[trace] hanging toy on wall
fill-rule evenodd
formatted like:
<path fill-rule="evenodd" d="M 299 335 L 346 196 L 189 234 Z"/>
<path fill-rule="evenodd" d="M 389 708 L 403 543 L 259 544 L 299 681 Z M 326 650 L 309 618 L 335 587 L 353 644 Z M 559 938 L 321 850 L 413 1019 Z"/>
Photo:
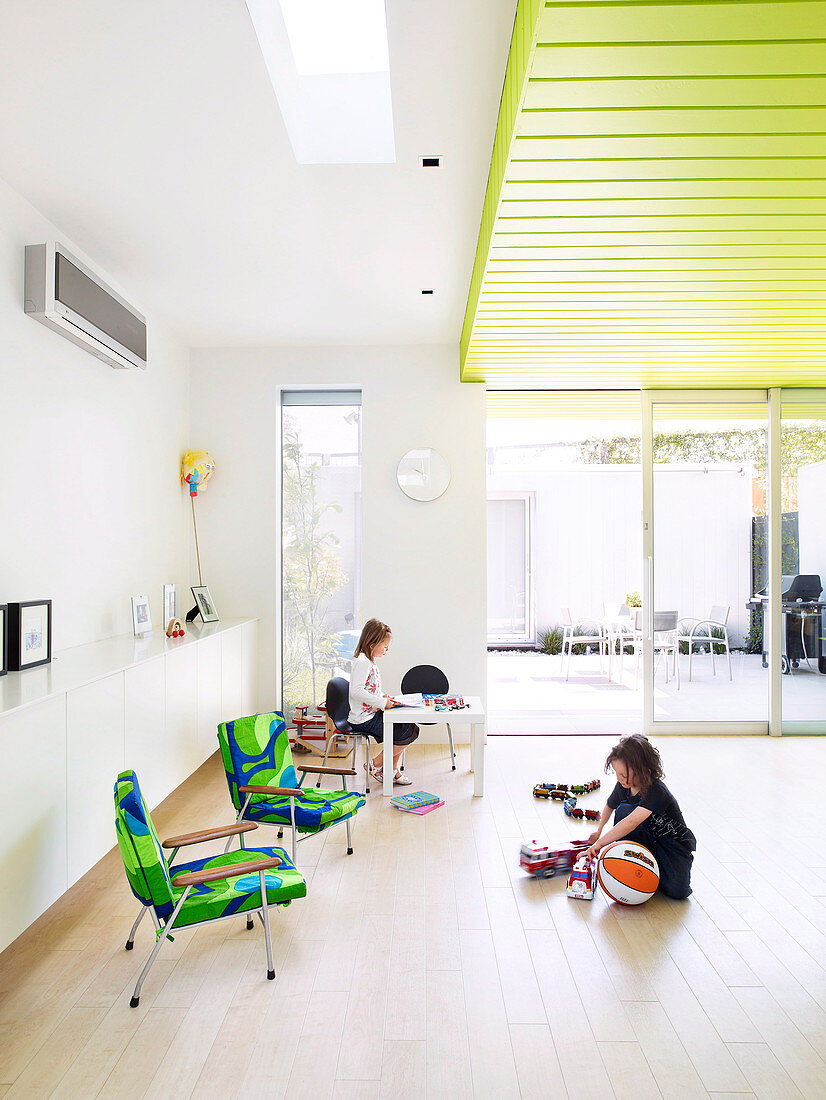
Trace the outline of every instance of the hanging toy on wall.
<path fill-rule="evenodd" d="M 183 456 L 181 461 L 180 482 L 188 486 L 192 509 L 193 526 L 199 582 L 199 586 L 203 586 L 198 541 L 195 507 L 195 503 L 199 490 L 205 490 L 217 466 L 208 451 L 200 450 L 188 450 Z M 186 615 L 186 622 L 193 622 L 200 610 L 196 604 Z"/>
<path fill-rule="evenodd" d="M 185 636 L 185 631 L 183 623 L 179 618 L 173 618 L 169 620 L 166 631 L 166 636 L 170 638 L 180 638 Z"/>
<path fill-rule="evenodd" d="M 188 450 L 183 456 L 181 466 L 181 484 L 188 484 L 190 497 L 196 497 L 200 489 L 204 491 L 215 469 L 215 463 L 208 451 L 201 450 L 197 451 Z"/>

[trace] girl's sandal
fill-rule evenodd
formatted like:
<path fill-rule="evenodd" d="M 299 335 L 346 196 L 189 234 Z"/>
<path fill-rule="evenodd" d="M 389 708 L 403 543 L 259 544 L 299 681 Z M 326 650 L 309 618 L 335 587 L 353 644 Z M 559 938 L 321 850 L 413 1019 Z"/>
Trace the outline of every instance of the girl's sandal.
<path fill-rule="evenodd" d="M 407 774 L 397 770 L 394 775 L 394 785 L 412 785 L 412 779 Z"/>
<path fill-rule="evenodd" d="M 383 770 L 375 766 L 371 760 L 369 767 L 369 776 L 379 783 L 383 783 Z"/>

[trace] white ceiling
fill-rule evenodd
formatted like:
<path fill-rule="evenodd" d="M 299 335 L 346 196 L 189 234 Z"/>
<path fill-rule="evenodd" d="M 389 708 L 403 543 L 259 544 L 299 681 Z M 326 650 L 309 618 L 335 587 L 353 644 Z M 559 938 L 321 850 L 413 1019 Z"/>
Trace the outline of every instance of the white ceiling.
<path fill-rule="evenodd" d="M 0 11 L 0 173 L 148 313 L 158 312 L 189 345 L 442 343 L 458 340 L 465 308 L 516 0 L 387 0 L 390 59 L 397 159 L 394 165 L 297 166 L 245 5 L 242 0 L 3 0 Z M 420 169 L 418 156 L 437 153 L 446 158 L 441 170 Z M 419 294 L 424 287 L 437 291 L 432 299 Z"/>

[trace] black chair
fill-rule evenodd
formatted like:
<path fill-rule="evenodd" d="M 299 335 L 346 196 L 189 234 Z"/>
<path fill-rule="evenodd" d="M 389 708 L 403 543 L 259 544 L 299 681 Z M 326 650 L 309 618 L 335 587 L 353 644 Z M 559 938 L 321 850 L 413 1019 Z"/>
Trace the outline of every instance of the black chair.
<path fill-rule="evenodd" d="M 449 683 L 445 674 L 437 666 L 427 665 L 419 665 L 410 669 L 403 677 L 401 683 L 401 694 L 447 694 L 449 690 Z M 452 770 L 456 770 L 454 743 L 450 723 L 445 719 L 441 719 L 436 722 L 430 723 L 417 723 L 430 725 L 439 724 L 443 721 L 447 728 L 451 754 Z"/>
<path fill-rule="evenodd" d="M 326 712 L 336 729 L 338 733 L 355 741 L 362 739 L 365 747 L 365 763 L 369 766 L 365 768 L 365 794 L 370 794 L 369 779 L 369 767 L 370 756 L 368 735 L 352 729 L 348 721 L 350 709 L 349 696 L 349 682 L 343 677 L 334 677 L 328 682 L 326 690 Z M 325 749 L 323 764 L 326 765 L 329 746 L 329 741 Z M 354 768 L 356 763 L 357 753 L 354 747 Z M 317 786 L 321 782 L 320 777 Z"/>

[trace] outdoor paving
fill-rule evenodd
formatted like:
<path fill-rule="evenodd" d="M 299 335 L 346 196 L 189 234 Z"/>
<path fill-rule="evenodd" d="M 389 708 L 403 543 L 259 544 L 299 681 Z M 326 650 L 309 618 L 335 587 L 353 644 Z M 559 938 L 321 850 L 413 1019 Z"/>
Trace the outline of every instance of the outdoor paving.
<path fill-rule="evenodd" d="M 608 679 L 606 662 L 601 673 L 598 655 L 573 656 L 569 679 L 566 683 L 559 656 L 549 656 L 532 650 L 488 653 L 488 731 L 495 734 L 626 734 L 642 730 L 642 673 L 635 678 L 633 658 L 626 657 L 621 681 L 617 662 L 614 668 L 614 679 Z M 655 691 L 655 717 L 660 720 L 693 722 L 768 721 L 768 669 L 762 668 L 760 656 L 732 653 L 732 682 L 728 678 L 725 659 L 716 658 L 717 676 L 712 676 L 710 655 L 698 655 L 692 659 L 692 681 L 688 682 L 688 657 L 680 657 L 681 683 L 679 691 L 674 678 L 665 684 L 662 663 L 658 664 Z M 826 722 L 826 676 L 803 667 L 783 679 L 783 714 L 785 719 Z"/>

